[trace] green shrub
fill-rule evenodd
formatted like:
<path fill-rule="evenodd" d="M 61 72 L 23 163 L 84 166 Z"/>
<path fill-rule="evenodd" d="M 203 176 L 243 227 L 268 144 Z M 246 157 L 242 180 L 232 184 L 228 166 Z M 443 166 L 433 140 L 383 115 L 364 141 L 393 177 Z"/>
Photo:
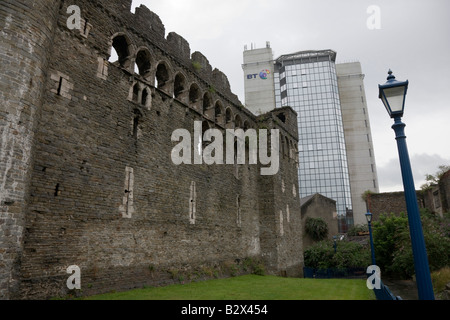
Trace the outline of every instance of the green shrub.
<path fill-rule="evenodd" d="M 369 231 L 367 223 L 362 225 L 355 225 L 349 228 L 348 232 L 347 233 L 348 236 L 357 236 L 359 232 L 367 232 Z"/>
<path fill-rule="evenodd" d="M 242 265 L 243 271 L 247 272 L 251 272 L 252 274 L 259 275 L 265 275 L 265 269 L 264 265 L 262 261 L 256 258 L 248 258 L 250 257 L 243 259 Z"/>
<path fill-rule="evenodd" d="M 373 235 L 375 255 L 377 265 L 385 272 L 392 273 L 392 267 L 395 253 L 397 249 L 404 253 L 404 246 L 399 244 L 404 242 L 404 238 L 408 236 L 408 224 L 407 217 L 403 214 L 398 215 L 390 214 L 380 215 L 379 220 L 373 223 Z M 401 264 L 403 259 L 397 259 L 397 262 Z"/>
<path fill-rule="evenodd" d="M 405 214 L 398 215 L 388 214 L 380 215 L 379 221 L 374 223 L 374 245 L 377 265 L 386 273 L 403 278 L 411 278 L 415 272 L 408 220 Z M 448 231 L 448 221 L 432 214 L 426 210 L 421 210 L 422 227 L 427 251 L 429 265 L 431 272 L 450 265 L 450 239 Z"/>
<path fill-rule="evenodd" d="M 306 267 L 318 269 L 324 269 L 332 267 L 332 258 L 334 254 L 333 244 L 329 241 L 322 241 L 313 245 L 307 249 L 304 253 L 304 263 Z"/>
<path fill-rule="evenodd" d="M 326 222 L 321 218 L 313 218 L 309 217 L 306 219 L 305 226 L 305 230 L 306 232 L 313 240 L 318 241 L 324 240 L 327 237 L 328 233 L 328 226 Z"/>
<path fill-rule="evenodd" d="M 431 277 L 435 294 L 440 295 L 443 293 L 447 284 L 450 283 L 450 267 L 445 267 L 441 269 L 431 273 Z"/>
<path fill-rule="evenodd" d="M 341 241 L 337 243 L 337 248 L 336 253 L 333 257 L 333 263 L 336 268 L 351 268 L 366 267 L 371 264 L 370 251 L 369 249 L 364 247 L 358 243 L 347 241 Z"/>
<path fill-rule="evenodd" d="M 370 250 L 358 243 L 347 241 L 341 241 L 337 242 L 336 254 L 335 252 L 332 241 L 322 241 L 313 245 L 304 252 L 304 262 L 306 267 L 318 269 L 336 268 L 340 269 L 361 267 L 365 268 L 371 264 L 370 257 Z"/>

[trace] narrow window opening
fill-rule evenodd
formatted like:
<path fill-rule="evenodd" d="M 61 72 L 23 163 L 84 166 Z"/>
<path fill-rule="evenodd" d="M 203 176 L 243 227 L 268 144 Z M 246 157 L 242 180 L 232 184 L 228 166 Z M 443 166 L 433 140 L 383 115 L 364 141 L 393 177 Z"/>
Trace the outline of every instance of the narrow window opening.
<path fill-rule="evenodd" d="M 285 137 L 286 151 L 285 149 L 286 154 L 285 157 L 289 158 L 290 156 L 290 146 L 289 141 L 287 137 Z"/>
<path fill-rule="evenodd" d="M 63 79 L 61 76 L 59 79 L 58 89 L 57 90 L 57 95 L 61 95 L 61 91 Z"/>
<path fill-rule="evenodd" d="M 102 58 L 103 57 L 98 57 L 98 61 L 97 76 L 98 77 L 102 79 L 106 80 L 108 75 L 108 65 L 107 61 Z"/>
<path fill-rule="evenodd" d="M 192 181 L 191 183 L 190 190 L 189 209 L 189 216 L 190 224 L 195 224 L 196 220 L 196 185 L 195 181 Z"/>
<path fill-rule="evenodd" d="M 55 188 L 54 195 L 56 198 L 60 193 L 59 189 L 60 185 L 61 184 L 57 183 Z"/>
<path fill-rule="evenodd" d="M 241 200 L 240 195 L 237 195 L 236 199 L 237 213 L 237 218 L 236 223 L 237 221 L 237 226 L 240 228 L 242 224 L 241 215 Z"/>
<path fill-rule="evenodd" d="M 138 102 L 139 94 L 139 86 L 137 82 L 133 87 L 133 96 L 132 100 L 136 102 Z"/>
<path fill-rule="evenodd" d="M 82 19 L 83 26 L 82 30 L 80 27 L 80 34 L 85 38 L 87 38 L 92 27 L 92 24 L 90 24 L 88 19 Z"/>
<path fill-rule="evenodd" d="M 238 154 L 237 156 L 238 150 L 238 145 L 237 138 L 235 138 L 234 147 L 234 174 L 236 179 L 239 180 L 240 180 L 240 169 L 239 171 L 240 166 L 238 163 Z"/>
<path fill-rule="evenodd" d="M 279 223 L 280 235 L 283 236 L 284 234 L 284 227 L 283 218 L 283 214 L 282 210 L 280 210 L 279 217 Z"/>
<path fill-rule="evenodd" d="M 83 32 L 83 34 L 87 36 L 88 30 L 88 24 L 89 20 L 87 19 L 85 19 L 84 27 Z"/>
<path fill-rule="evenodd" d="M 146 89 L 144 89 L 142 93 L 142 95 L 141 104 L 145 106 L 147 102 L 148 94 Z"/>
<path fill-rule="evenodd" d="M 122 213 L 122 217 L 125 218 L 131 218 L 132 214 L 134 213 L 133 200 L 134 175 L 134 170 L 130 167 L 126 167 L 125 171 L 124 192 L 122 205 L 119 207 L 119 211 Z"/>
<path fill-rule="evenodd" d="M 139 138 L 138 137 L 138 134 L 139 126 L 141 115 L 140 111 L 136 109 L 135 111 L 134 109 L 133 125 L 132 134 L 135 139 Z"/>
<path fill-rule="evenodd" d="M 69 76 L 65 75 L 60 72 L 56 72 L 51 74 L 51 79 L 56 82 L 55 83 L 55 87 L 50 91 L 55 94 L 63 97 L 70 100 L 71 98 L 70 90 L 74 89 L 73 88 L 73 83 L 69 82 Z"/>

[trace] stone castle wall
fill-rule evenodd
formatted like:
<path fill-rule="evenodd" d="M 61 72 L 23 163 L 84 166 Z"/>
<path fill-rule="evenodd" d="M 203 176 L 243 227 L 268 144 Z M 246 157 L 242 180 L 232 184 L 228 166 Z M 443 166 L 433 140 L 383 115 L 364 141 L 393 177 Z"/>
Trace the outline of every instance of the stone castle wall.
<path fill-rule="evenodd" d="M 27 59 L 20 79 L 2 64 L 2 74 L 12 74 L 17 85 L 2 84 L 1 94 L 7 103 L 1 110 L 2 139 L 10 146 L 0 159 L 3 181 L 2 187 L 0 253 L 5 257 L 0 274 L 2 298 L 36 299 L 63 296 L 68 293 L 66 268 L 72 265 L 80 266 L 83 294 L 89 294 L 166 283 L 177 273 L 193 274 L 199 270 L 218 270 L 249 258 L 262 261 L 268 273 L 296 276 L 301 274 L 303 261 L 300 207 L 298 192 L 296 144 L 298 139 L 296 114 L 291 108 L 283 108 L 257 117 L 245 109 L 231 90 L 227 78 L 221 71 L 214 69 L 200 52 L 191 53 L 189 43 L 173 31 L 165 37 L 165 28 L 158 16 L 142 5 L 131 14 L 131 0 L 111 1 L 35 1 L 35 7 L 29 8 L 26 1 L 7 1 L 0 3 L 0 13 L 14 23 L 4 26 L 2 32 L 8 34 L 11 44 L 17 39 L 13 32 L 24 39 L 22 47 L 2 45 L 0 55 L 9 57 L 12 69 L 22 56 Z M 178 143 L 171 140 L 172 132 L 180 127 L 193 133 L 195 121 L 201 121 L 203 131 L 213 127 L 224 132 L 228 128 L 280 129 L 280 169 L 276 175 L 260 175 L 261 164 L 255 165 L 175 165 L 171 159 L 172 148 Z M 69 4 L 81 8 L 81 28 L 71 30 L 67 26 Z M 28 102 L 35 111 L 22 119 L 15 119 L 14 114 Z M 43 22 L 29 29 L 17 29 L 25 21 Z M 108 62 L 113 46 L 120 58 L 114 63 Z M 22 190 L 16 201 L 12 196 L 14 190 Z M 13 125 L 20 123 L 25 129 L 14 131 Z M 32 19 L 20 16 L 19 11 L 33 15 Z M 19 100 L 19 91 L 25 93 L 25 99 Z M 30 47 L 30 54 L 21 52 Z"/>

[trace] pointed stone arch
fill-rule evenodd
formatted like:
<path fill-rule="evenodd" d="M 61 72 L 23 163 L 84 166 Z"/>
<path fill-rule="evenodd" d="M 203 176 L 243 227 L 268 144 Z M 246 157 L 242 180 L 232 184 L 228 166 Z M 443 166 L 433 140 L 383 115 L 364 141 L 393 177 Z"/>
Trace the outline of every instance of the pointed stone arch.
<path fill-rule="evenodd" d="M 226 128 L 230 128 L 230 129 L 234 128 L 234 116 L 232 111 L 230 107 L 227 107 L 225 113 L 225 124 Z"/>
<path fill-rule="evenodd" d="M 135 64 L 134 71 L 145 78 L 149 77 L 151 73 L 152 63 L 153 59 L 150 50 L 146 47 L 141 47 L 137 49 L 135 57 Z"/>
<path fill-rule="evenodd" d="M 171 68 L 169 63 L 163 60 L 160 60 L 156 65 L 155 71 L 154 82 L 155 87 L 167 93 L 173 93 L 172 85 L 173 81 L 172 80 L 172 68 Z"/>
<path fill-rule="evenodd" d="M 189 88 L 189 105 L 193 108 L 201 112 L 201 98 L 202 96 L 200 88 L 196 83 L 192 83 Z"/>
<path fill-rule="evenodd" d="M 174 81 L 174 97 L 184 103 L 187 103 L 189 98 L 189 91 L 187 83 L 186 77 L 182 72 L 178 72 L 175 74 Z"/>
<path fill-rule="evenodd" d="M 210 92 L 205 92 L 203 96 L 203 114 L 208 118 L 212 120 L 216 119 L 215 118 L 215 111 L 212 97 Z"/>
<path fill-rule="evenodd" d="M 114 64 L 116 64 L 126 69 L 130 69 L 132 62 L 132 57 L 134 53 L 134 46 L 131 41 L 128 35 L 122 32 L 118 32 L 111 37 L 109 44 L 109 56 L 108 61 Z"/>
<path fill-rule="evenodd" d="M 225 111 L 222 102 L 219 100 L 218 99 L 215 103 L 214 107 L 215 111 L 215 119 L 216 123 L 222 126 L 225 124 Z"/>

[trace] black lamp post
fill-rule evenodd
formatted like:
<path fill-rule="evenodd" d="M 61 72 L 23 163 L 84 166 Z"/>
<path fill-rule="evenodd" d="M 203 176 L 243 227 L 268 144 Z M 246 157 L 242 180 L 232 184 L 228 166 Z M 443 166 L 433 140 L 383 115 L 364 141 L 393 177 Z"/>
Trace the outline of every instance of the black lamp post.
<path fill-rule="evenodd" d="M 374 249 L 373 237 L 372 232 L 371 224 L 372 218 L 372 213 L 368 212 L 365 214 L 368 225 L 370 238 L 371 254 L 372 261 L 372 265 L 376 265 Z"/>
<path fill-rule="evenodd" d="M 389 69 L 387 81 L 384 85 L 379 85 L 379 97 L 382 101 L 389 115 L 395 122 L 392 128 L 395 131 L 400 162 L 405 196 L 412 247 L 418 291 L 419 300 L 434 300 L 434 295 L 425 244 L 415 188 L 409 156 L 406 142 L 406 138 L 404 130 L 405 125 L 401 120 L 404 110 L 406 96 L 409 82 L 408 81 L 397 81 Z"/>

